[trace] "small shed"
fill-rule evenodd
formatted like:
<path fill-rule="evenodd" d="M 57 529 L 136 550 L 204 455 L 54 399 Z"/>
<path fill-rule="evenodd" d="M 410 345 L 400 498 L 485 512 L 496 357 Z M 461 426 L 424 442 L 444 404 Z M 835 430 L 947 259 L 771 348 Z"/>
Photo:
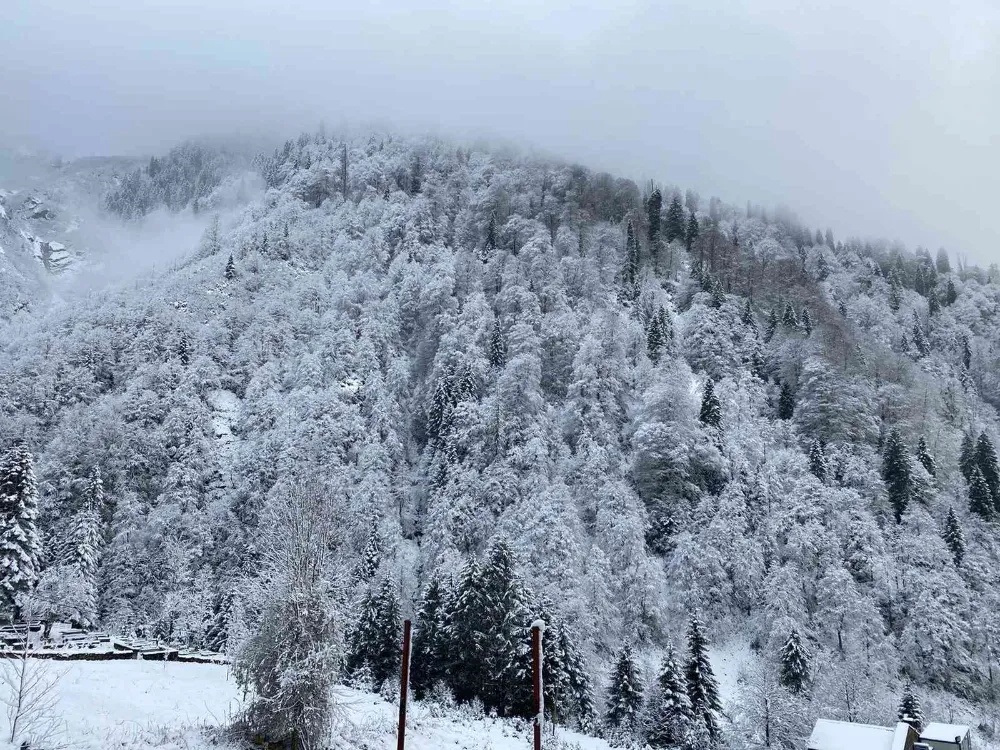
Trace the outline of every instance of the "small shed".
<path fill-rule="evenodd" d="M 972 750 L 970 729 L 968 726 L 931 722 L 920 732 L 919 742 L 934 750 Z"/>
<path fill-rule="evenodd" d="M 917 739 L 917 732 L 908 724 L 901 722 L 894 727 L 888 727 L 832 720 L 818 719 L 807 743 L 807 750 L 913 750 L 913 746 Z"/>

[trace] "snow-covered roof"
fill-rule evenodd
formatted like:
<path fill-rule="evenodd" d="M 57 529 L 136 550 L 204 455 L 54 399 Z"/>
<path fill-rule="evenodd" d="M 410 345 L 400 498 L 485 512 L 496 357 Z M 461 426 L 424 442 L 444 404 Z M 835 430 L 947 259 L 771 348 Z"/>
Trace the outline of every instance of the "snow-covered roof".
<path fill-rule="evenodd" d="M 894 750 L 894 736 L 896 732 L 894 728 L 832 720 L 818 719 L 812 732 L 807 746 L 808 750 Z"/>
<path fill-rule="evenodd" d="M 970 730 L 968 726 L 931 722 L 925 727 L 920 734 L 920 739 L 941 742 L 949 742 L 954 743 L 956 738 L 963 738 L 968 734 Z"/>

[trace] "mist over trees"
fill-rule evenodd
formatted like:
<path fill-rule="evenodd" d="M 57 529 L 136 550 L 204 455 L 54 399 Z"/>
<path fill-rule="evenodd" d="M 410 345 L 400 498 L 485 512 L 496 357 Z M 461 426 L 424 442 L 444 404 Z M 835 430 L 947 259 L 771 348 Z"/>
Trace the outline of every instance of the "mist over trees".
<path fill-rule="evenodd" d="M 252 732 L 314 738 L 329 726 L 328 678 L 381 688 L 399 665 L 391 646 L 403 616 L 414 619 L 413 688 L 418 699 L 446 692 L 504 715 L 528 715 L 527 628 L 540 615 L 553 625 L 546 681 L 559 721 L 672 748 L 686 742 L 722 743 L 738 727 L 765 725 L 797 738 L 810 717 L 894 721 L 902 684 L 985 712 L 994 702 L 1000 478 L 996 450 L 1000 401 L 1000 285 L 980 268 L 954 266 L 948 257 L 814 232 L 791 217 L 702 199 L 666 184 L 645 186 L 571 165 L 390 136 L 350 141 L 308 133 L 256 161 L 268 192 L 234 218 L 211 227 L 197 253 L 144 288 L 110 289 L 4 326 L 0 354 L 0 449 L 9 449 L 0 482 L 6 517 L 0 553 L 21 563 L 0 575 L 9 602 L 38 578 L 76 581 L 79 621 L 235 653 L 237 675 L 256 697 L 243 720 Z M 107 208 L 131 219 L 162 203 L 173 209 L 204 198 L 219 174 L 210 156 L 182 149 L 130 176 L 108 199 Z M 723 706 L 713 671 L 712 644 L 741 643 L 756 666 L 740 680 L 739 705 Z M 23 467 L 28 454 L 37 480 L 37 514 Z M 37 516 L 37 545 L 15 526 Z"/>

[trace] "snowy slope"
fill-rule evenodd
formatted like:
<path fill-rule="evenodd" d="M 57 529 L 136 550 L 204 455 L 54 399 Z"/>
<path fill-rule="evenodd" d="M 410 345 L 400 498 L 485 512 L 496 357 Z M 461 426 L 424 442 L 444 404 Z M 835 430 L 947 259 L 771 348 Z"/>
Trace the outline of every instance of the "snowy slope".
<path fill-rule="evenodd" d="M 66 662 L 30 662 L 46 671 L 46 675 L 60 675 L 56 688 L 58 699 L 55 712 L 62 736 L 78 750 L 103 750 L 112 747 L 200 750 L 221 745 L 212 743 L 211 730 L 222 726 L 241 708 L 241 693 L 226 666 L 149 661 Z M 530 747 L 527 725 L 500 720 L 478 719 L 454 710 L 444 717 L 427 705 L 413 703 L 411 709 L 408 747 L 418 750 L 436 750 L 445 747 L 461 750 L 522 750 Z M 342 708 L 336 722 L 333 748 L 379 750 L 395 748 L 396 706 L 378 696 L 339 686 L 336 691 Z M 560 730 L 559 738 L 581 750 L 608 750 L 607 742 Z M 8 732 L 8 725 L 0 721 L 0 732 Z"/>

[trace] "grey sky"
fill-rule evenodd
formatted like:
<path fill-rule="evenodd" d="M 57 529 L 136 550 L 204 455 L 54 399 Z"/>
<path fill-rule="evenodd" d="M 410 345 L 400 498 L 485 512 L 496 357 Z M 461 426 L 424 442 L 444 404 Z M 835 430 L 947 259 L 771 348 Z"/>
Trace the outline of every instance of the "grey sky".
<path fill-rule="evenodd" d="M 283 0 L 4 0 L 0 13 L 0 138 L 72 154 L 159 152 L 185 136 L 220 133 L 292 135 L 324 118 L 329 125 L 378 121 L 400 128 L 466 136 L 502 137 L 639 179 L 652 178 L 732 201 L 790 205 L 810 226 L 832 226 L 838 234 L 877 235 L 935 248 L 941 245 L 982 262 L 1000 261 L 1000 135 L 1000 4 L 992 0 L 849 0 L 639 1 L 509 0 L 503 3 L 420 0 Z"/>

